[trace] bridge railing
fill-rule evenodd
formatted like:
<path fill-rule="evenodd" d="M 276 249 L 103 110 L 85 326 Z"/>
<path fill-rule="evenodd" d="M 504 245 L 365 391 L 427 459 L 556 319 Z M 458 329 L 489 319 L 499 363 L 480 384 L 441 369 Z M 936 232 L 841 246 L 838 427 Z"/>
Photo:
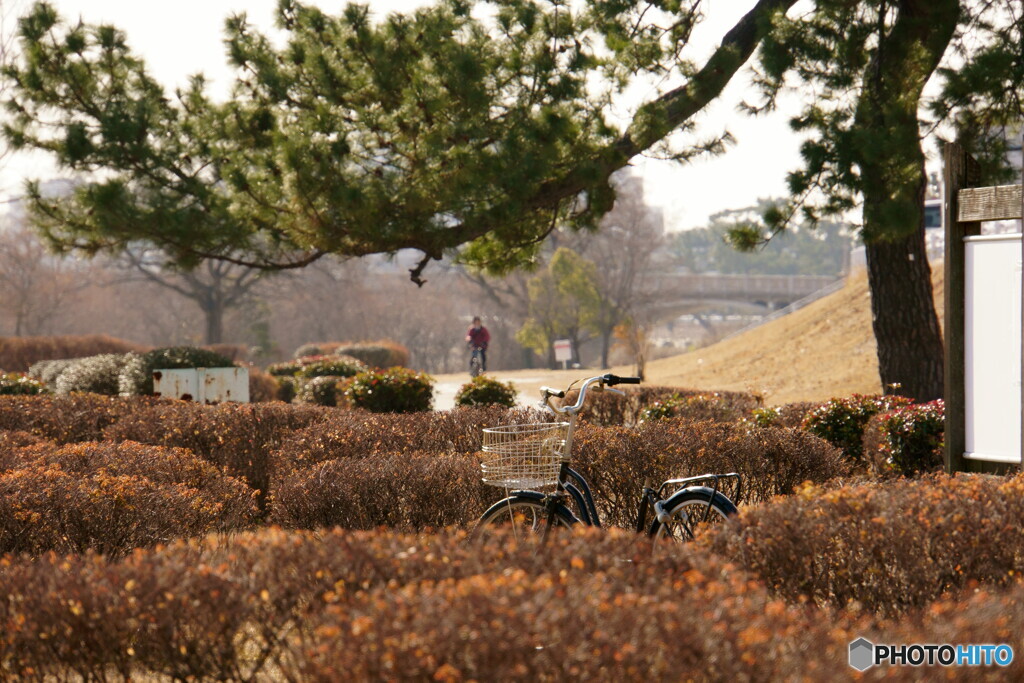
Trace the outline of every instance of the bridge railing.
<path fill-rule="evenodd" d="M 699 298 L 740 298 L 748 300 L 769 300 L 779 298 L 790 299 L 809 295 L 833 283 L 837 279 L 829 276 L 778 275 L 732 275 L 710 274 L 674 274 L 665 276 L 661 279 L 659 288 L 676 296 L 693 296 Z"/>

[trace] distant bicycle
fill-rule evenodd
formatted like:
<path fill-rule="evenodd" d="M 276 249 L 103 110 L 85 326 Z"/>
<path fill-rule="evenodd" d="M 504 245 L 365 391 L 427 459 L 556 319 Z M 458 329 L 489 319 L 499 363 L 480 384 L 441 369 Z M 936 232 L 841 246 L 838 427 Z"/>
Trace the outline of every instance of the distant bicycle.
<path fill-rule="evenodd" d="M 483 373 L 483 350 L 479 347 L 471 347 L 471 354 L 469 362 L 469 370 L 471 377 L 477 377 Z"/>
<path fill-rule="evenodd" d="M 584 477 L 568 465 L 577 418 L 590 388 L 623 393 L 610 387 L 620 384 L 639 384 L 641 378 L 605 375 L 584 380 L 575 405 L 558 408 L 551 403 L 551 397 L 563 398 L 566 392 L 542 387 L 541 392 L 544 406 L 553 413 L 569 416 L 568 422 L 497 426 L 483 429 L 483 482 L 507 490 L 507 497 L 495 503 L 482 515 L 473 532 L 476 537 L 490 527 L 510 526 L 516 536 L 541 533 L 546 540 L 552 528 L 573 526 L 580 523 L 600 527 L 601 523 L 590 487 Z M 736 472 L 669 479 L 655 489 L 645 484 L 641 489 L 635 529 L 657 540 L 689 541 L 701 534 L 708 526 L 719 523 L 738 512 L 735 503 L 719 489 L 723 483 L 730 482 L 734 499 L 739 500 L 742 484 L 740 475 Z M 554 486 L 550 494 L 535 490 Z"/>

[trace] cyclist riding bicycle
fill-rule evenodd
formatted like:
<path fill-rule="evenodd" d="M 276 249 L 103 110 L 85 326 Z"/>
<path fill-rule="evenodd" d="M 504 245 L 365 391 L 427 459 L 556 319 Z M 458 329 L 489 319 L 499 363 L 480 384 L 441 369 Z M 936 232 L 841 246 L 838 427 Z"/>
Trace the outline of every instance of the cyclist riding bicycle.
<path fill-rule="evenodd" d="M 486 352 L 490 339 L 490 335 L 486 327 L 483 326 L 479 316 L 475 316 L 472 321 L 472 325 L 467 332 L 465 340 L 471 351 L 479 351 L 480 361 L 480 372 L 486 372 Z"/>

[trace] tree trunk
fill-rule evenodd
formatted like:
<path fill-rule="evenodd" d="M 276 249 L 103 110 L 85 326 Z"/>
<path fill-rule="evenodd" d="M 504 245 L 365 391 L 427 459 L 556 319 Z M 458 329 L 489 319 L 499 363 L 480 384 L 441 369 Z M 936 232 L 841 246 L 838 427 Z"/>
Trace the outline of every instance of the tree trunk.
<path fill-rule="evenodd" d="M 225 307 L 220 301 L 206 301 L 202 307 L 206 320 L 206 328 L 205 343 L 208 345 L 221 343 L 223 340 L 223 331 Z"/>
<path fill-rule="evenodd" d="M 612 335 L 613 337 L 614 328 L 601 329 L 601 365 L 602 369 L 607 369 L 609 366 L 609 360 L 611 341 Z"/>
<path fill-rule="evenodd" d="M 923 224 L 920 229 L 907 237 L 892 241 L 881 241 L 866 245 L 866 250 L 874 333 L 877 344 L 880 378 L 884 393 L 904 395 L 923 402 L 943 397 L 943 350 L 941 334 L 932 296 L 930 268 L 925 253 Z"/>
<path fill-rule="evenodd" d="M 921 145 L 918 111 L 924 86 L 938 66 L 956 29 L 959 12 L 958 0 L 898 0 L 896 22 L 886 31 L 879 31 L 877 48 L 864 73 L 863 89 L 858 100 L 855 121 L 856 141 L 851 150 L 859 171 L 864 203 L 863 234 L 866 250 L 874 329 L 878 349 L 879 371 L 884 392 L 902 394 L 923 402 L 943 397 L 943 346 L 931 290 L 930 268 L 927 262 L 924 241 L 925 158 Z"/>

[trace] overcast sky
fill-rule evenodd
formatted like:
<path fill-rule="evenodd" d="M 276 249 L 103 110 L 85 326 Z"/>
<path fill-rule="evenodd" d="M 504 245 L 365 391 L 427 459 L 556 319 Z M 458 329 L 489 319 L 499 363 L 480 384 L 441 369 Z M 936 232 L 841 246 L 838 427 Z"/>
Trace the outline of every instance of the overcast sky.
<path fill-rule="evenodd" d="M 723 98 L 699 117 L 701 138 L 729 129 L 738 143 L 723 156 L 682 165 L 650 159 L 635 160 L 644 174 L 647 202 L 664 208 L 667 229 L 683 229 L 704 225 L 711 213 L 751 205 L 760 197 L 785 195 L 785 173 L 798 165 L 798 139 L 789 132 L 784 113 L 756 119 L 735 112 L 736 105 L 744 96 L 753 97 L 745 78 L 735 79 Z M 154 2 L 135 0 L 50 0 L 66 19 L 82 18 L 89 23 L 110 22 L 127 32 L 130 46 L 144 57 L 151 74 L 172 91 L 177 86 L 186 84 L 188 75 L 201 71 L 211 80 L 214 95 L 226 94 L 232 78 L 224 54 L 222 23 L 229 14 L 245 11 L 253 24 L 271 30 L 276 0 L 176 0 L 172 2 Z M 704 7 L 708 19 L 700 25 L 695 40 L 703 52 L 710 52 L 736 20 L 754 4 L 753 0 L 705 0 Z M 23 177 L 50 178 L 58 174 L 45 158 L 16 155 L 8 158 L 1 172 L 0 193 L 4 198 L 19 194 Z M 377 14 L 406 10 L 425 3 L 419 0 L 372 0 L 369 4 Z M 338 12 L 344 3 L 340 0 L 311 0 L 327 12 Z M 653 91 L 639 92 L 623 108 L 623 114 L 641 98 L 649 98 Z M 29 7 L 29 0 L 22 0 L 21 7 Z"/>

